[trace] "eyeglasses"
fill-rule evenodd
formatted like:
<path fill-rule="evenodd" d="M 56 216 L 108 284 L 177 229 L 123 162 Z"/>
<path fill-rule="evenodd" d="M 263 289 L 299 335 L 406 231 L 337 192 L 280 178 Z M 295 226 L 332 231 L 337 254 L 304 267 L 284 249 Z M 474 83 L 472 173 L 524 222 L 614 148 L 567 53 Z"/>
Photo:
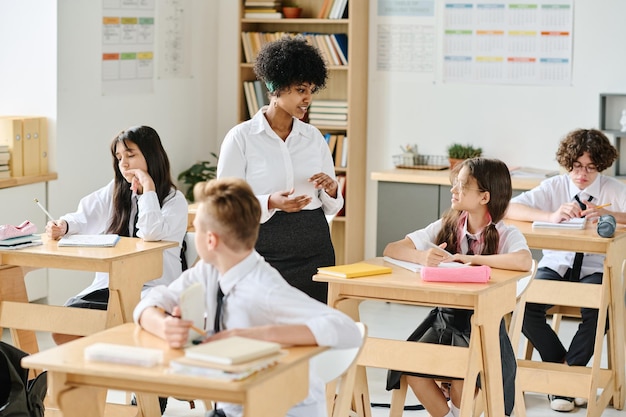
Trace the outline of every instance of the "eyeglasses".
<path fill-rule="evenodd" d="M 462 191 L 476 191 L 481 192 L 484 191 L 478 188 L 470 187 L 468 185 L 461 181 L 457 178 L 455 178 L 452 182 L 452 189 L 456 188 L 461 190 Z"/>
<path fill-rule="evenodd" d="M 598 170 L 596 165 L 591 164 L 587 165 L 582 165 L 580 162 L 576 161 L 574 162 L 573 162 L 571 170 L 577 172 L 584 170 L 588 173 L 594 173 Z"/>

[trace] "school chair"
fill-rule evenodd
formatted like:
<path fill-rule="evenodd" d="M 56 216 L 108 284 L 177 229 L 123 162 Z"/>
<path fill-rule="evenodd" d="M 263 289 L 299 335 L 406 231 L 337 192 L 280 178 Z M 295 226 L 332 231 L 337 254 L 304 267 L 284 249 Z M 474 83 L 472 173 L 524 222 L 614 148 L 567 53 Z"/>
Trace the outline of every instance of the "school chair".
<path fill-rule="evenodd" d="M 185 255 L 187 262 L 188 269 L 196 264 L 200 259 L 198 253 L 197 248 L 195 242 L 195 238 L 196 232 L 186 232 L 184 239 L 185 245 L 186 245 L 185 250 Z"/>
<path fill-rule="evenodd" d="M 367 337 L 367 328 L 365 324 L 357 322 L 362 338 L 362 342 L 359 347 L 344 349 L 329 349 L 317 355 L 310 360 L 310 372 L 315 372 L 326 384 L 326 393 L 328 413 L 328 417 L 340 417 L 357 416 L 352 410 L 353 391 L 355 383 L 357 363 L 357 358 L 361 351 Z"/>
<path fill-rule="evenodd" d="M 514 348 L 521 351 L 521 355 L 516 351 L 518 362 L 516 385 L 516 398 L 514 411 L 515 417 L 526 417 L 524 392 L 535 392 L 587 399 L 587 416 L 591 417 L 600 416 L 616 393 L 614 365 L 610 359 L 611 343 L 607 334 L 607 350 L 609 354 L 609 360 L 606 368 L 601 367 L 601 354 L 604 341 L 604 329 L 610 307 L 609 280 L 605 279 L 601 284 L 584 284 L 573 282 L 542 280 L 533 280 L 522 295 L 511 320 L 510 335 Z M 548 311 L 554 313 L 552 326 L 557 332 L 563 315 L 580 317 L 579 310 L 582 307 L 599 309 L 594 345 L 594 355 L 589 366 L 570 366 L 566 364 L 532 361 L 532 345 L 526 339 L 520 350 L 520 344 L 525 307 L 528 302 L 555 305 Z M 624 272 L 626 260 L 622 264 L 622 292 L 624 289 Z M 611 326 L 623 327 L 625 323 L 610 323 Z"/>
<path fill-rule="evenodd" d="M 393 390 L 390 407 L 390 417 L 399 417 L 403 415 L 404 405 L 408 388 L 407 378 L 404 374 L 400 380 L 400 388 Z M 516 293 L 518 302 L 516 308 L 512 313 L 513 317 L 515 316 L 520 301 L 522 296 L 526 291 L 532 281 L 533 281 L 537 271 L 537 261 L 533 259 L 529 275 L 519 280 L 518 279 Z M 483 390 L 479 390 L 476 396 L 474 403 L 473 416 L 480 416 L 483 412 L 485 400 L 485 394 Z M 510 332 L 508 333 L 513 347 L 513 351 L 517 353 L 517 344 L 519 344 L 519 336 L 515 341 Z M 445 384 L 451 381 L 443 376 L 437 379 L 438 384 Z M 505 323 L 509 321 L 513 323 L 513 318 L 505 317 Z M 517 402 L 517 393 L 516 400 Z"/>
<path fill-rule="evenodd" d="M 86 336 L 104 330 L 106 321 L 106 311 L 89 309 L 84 309 L 6 301 L 0 301 L 0 331 L 4 328 L 9 329 L 11 335 L 20 330 L 47 332 L 60 332 L 71 335 Z M 143 415 L 140 407 L 121 404 L 106 403 L 104 417 L 139 417 Z M 55 417 L 62 416 L 60 412 L 48 397 L 46 403 L 45 417 Z"/>

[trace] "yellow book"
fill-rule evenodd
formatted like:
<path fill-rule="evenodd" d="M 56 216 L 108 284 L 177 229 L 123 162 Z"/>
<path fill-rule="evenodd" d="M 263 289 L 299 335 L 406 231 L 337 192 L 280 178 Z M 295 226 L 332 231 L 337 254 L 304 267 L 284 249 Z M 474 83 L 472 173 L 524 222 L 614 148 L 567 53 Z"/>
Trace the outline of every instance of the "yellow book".
<path fill-rule="evenodd" d="M 185 349 L 185 355 L 187 358 L 227 365 L 232 365 L 261 358 L 262 357 L 278 353 L 282 347 L 278 343 L 236 336 L 231 337 L 201 344 Z"/>
<path fill-rule="evenodd" d="M 353 278 L 384 274 L 390 274 L 392 271 L 391 267 L 370 264 L 362 262 L 357 263 L 318 268 L 318 273 L 328 275 L 347 278 Z"/>

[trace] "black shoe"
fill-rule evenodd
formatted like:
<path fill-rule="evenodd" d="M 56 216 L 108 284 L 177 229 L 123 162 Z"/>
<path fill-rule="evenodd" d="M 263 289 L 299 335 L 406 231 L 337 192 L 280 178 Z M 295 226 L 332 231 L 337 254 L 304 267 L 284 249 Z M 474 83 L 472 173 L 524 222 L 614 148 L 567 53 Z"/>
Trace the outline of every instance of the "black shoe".
<path fill-rule="evenodd" d="M 166 408 L 168 399 L 167 397 L 159 397 L 159 402 L 161 415 L 163 415 Z M 131 400 L 131 405 L 132 405 L 136 406 L 137 404 L 136 396 L 133 393 Z"/>

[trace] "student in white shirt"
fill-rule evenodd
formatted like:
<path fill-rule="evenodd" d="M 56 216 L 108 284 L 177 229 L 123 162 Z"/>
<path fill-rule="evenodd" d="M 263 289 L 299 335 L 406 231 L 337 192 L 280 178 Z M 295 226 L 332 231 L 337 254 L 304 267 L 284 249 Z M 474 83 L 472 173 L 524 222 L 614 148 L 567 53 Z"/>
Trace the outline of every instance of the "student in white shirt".
<path fill-rule="evenodd" d="M 217 169 L 217 178 L 235 177 L 244 179 L 250 184 L 261 205 L 261 228 L 255 249 L 292 285 L 324 303 L 327 297 L 327 284 L 312 281 L 311 277 L 317 272 L 317 267 L 335 265 L 335 255 L 325 215 L 334 215 L 342 208 L 344 201 L 336 179 L 332 157 L 328 146 L 318 128 L 298 120 L 305 116 L 313 94 L 325 87 L 327 76 L 326 65 L 319 51 L 300 37 L 292 38 L 286 37 L 268 44 L 258 53 L 254 68 L 256 75 L 269 88 L 270 104 L 260 109 L 251 119 L 236 126 L 227 133 L 221 148 Z"/>
<path fill-rule="evenodd" d="M 163 286 L 156 287 L 139 303 L 134 312 L 134 320 L 148 331 L 164 339 L 174 348 L 181 348 L 187 341 L 192 322 L 180 318 L 179 294 L 194 283 L 202 283 L 205 295 L 205 316 L 212 329 L 216 314 L 218 288 L 224 293 L 216 334 L 208 337 L 206 342 L 235 335 L 276 342 L 287 345 L 316 345 L 345 348 L 358 346 L 361 342 L 360 332 L 352 319 L 337 310 L 315 300 L 288 284 L 253 248 L 258 234 L 261 209 L 258 200 L 247 183 L 241 179 L 229 178 L 197 184 L 194 189 L 195 200 L 199 203 L 194 223 L 198 253 L 202 260 L 167 287 Z M 321 417 L 326 415 L 324 383 L 311 373 L 309 397 L 289 411 L 288 417 Z M 242 415 L 241 405 L 220 403 L 214 415 L 237 417 Z"/>
<path fill-rule="evenodd" d="M 506 217 L 517 220 L 558 222 L 572 218 L 586 217 L 588 221 L 597 222 L 600 215 L 613 215 L 618 223 L 626 223 L 626 185 L 612 177 L 605 176 L 600 173 L 610 167 L 617 157 L 617 151 L 602 132 L 596 130 L 578 129 L 571 132 L 560 142 L 556 155 L 557 161 L 568 173 L 546 179 L 538 186 L 512 199 Z M 546 311 L 551 306 L 528 303 L 524 317 L 523 332 L 539 352 L 543 361 L 586 366 L 594 352 L 594 340 L 598 317 L 598 310 L 581 308 L 582 321 L 568 349 L 564 347 L 558 336 L 547 322 Z M 575 264 L 576 254 L 572 252 L 544 250 L 535 279 L 545 279 L 598 284 L 602 282 L 604 255 L 594 254 L 584 254 L 578 268 Z M 573 411 L 575 405 L 583 406 L 588 400 L 581 398 L 573 398 L 556 395 L 549 395 L 550 405 L 556 411 Z M 596 207 L 611 202 L 609 207 L 601 208 Z"/>
<path fill-rule="evenodd" d="M 440 219 L 423 229 L 412 232 L 402 240 L 389 243 L 384 250 L 385 256 L 429 266 L 436 266 L 443 262 L 457 261 L 474 265 L 486 265 L 497 268 L 528 271 L 532 264 L 532 257 L 524 237 L 517 228 L 505 225 L 502 220 L 512 194 L 510 174 L 506 165 L 497 159 L 473 158 L 464 161 L 452 170 L 451 207 Z M 434 417 L 458 417 L 464 380 L 453 380 L 450 387 L 450 406 L 432 375 L 417 374 L 390 370 L 387 381 L 387 390 L 398 388 L 401 375 L 407 373 L 407 382 L 429 414 Z M 447 331 L 442 334 L 441 323 L 433 322 L 423 323 L 407 340 L 461 346 L 468 346 L 471 327 L 470 318 L 474 311 L 437 307 L 426 320 L 434 318 L 436 313 L 445 318 Z M 516 360 L 502 320 L 500 328 L 500 343 L 504 389 L 504 415 L 510 415 L 514 404 Z M 432 244 L 438 245 L 441 249 L 433 248 Z"/>
<path fill-rule="evenodd" d="M 102 188 L 82 198 L 76 212 L 67 214 L 54 222 L 50 221 L 46 226 L 46 234 L 54 239 L 73 234 L 99 234 L 110 233 L 122 236 L 136 236 L 148 241 L 175 241 L 182 245 L 187 225 L 188 205 L 182 193 L 176 189 L 171 177 L 169 160 L 156 131 L 149 126 L 139 126 L 124 130 L 114 137 L 110 147 L 115 177 L 111 182 Z M 66 306 L 106 310 L 108 301 L 108 274 L 99 272 L 91 285 L 66 302 Z M 170 283 L 182 273 L 181 256 L 181 246 L 163 251 L 163 274 L 160 278 L 147 282 L 142 293 L 156 285 Z M 57 334 L 53 336 L 58 344 L 75 338 Z"/>

